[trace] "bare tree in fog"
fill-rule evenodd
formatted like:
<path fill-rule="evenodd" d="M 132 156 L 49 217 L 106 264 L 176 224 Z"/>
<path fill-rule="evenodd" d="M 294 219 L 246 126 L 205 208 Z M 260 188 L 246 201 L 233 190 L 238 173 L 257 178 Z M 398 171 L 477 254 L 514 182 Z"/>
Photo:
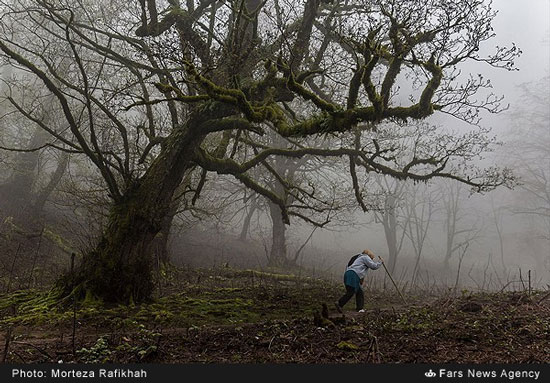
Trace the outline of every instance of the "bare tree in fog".
<path fill-rule="evenodd" d="M 29 106 L 10 99 L 19 112 L 48 132 L 53 140 L 86 157 L 99 172 L 112 202 L 109 217 L 97 246 L 85 254 L 77 277 L 81 288 L 110 301 L 143 300 L 152 292 L 150 247 L 172 205 L 174 195 L 187 171 L 196 169 L 230 175 L 279 207 L 284 223 L 303 214 L 249 172 L 254 168 L 265 168 L 265 161 L 273 156 L 302 157 L 330 156 L 349 159 L 349 170 L 358 204 L 366 209 L 357 180 L 358 175 L 375 172 L 401 179 L 426 180 L 436 177 L 451 178 L 480 190 L 489 190 L 511 180 L 508 173 L 492 169 L 482 170 L 457 165 L 486 150 L 490 142 L 482 133 L 474 143 L 465 136 L 454 137 L 433 131 L 431 151 L 418 152 L 406 161 L 395 161 L 400 153 L 391 140 L 377 140 L 377 126 L 384 121 L 420 120 L 440 111 L 469 122 L 478 122 L 480 110 L 499 111 L 500 98 L 491 95 L 476 100 L 477 91 L 491 86 L 488 81 L 478 76 L 459 82 L 459 64 L 470 60 L 513 70 L 513 60 L 520 52 L 515 48 L 500 48 L 490 57 L 479 56 L 479 45 L 493 37 L 491 23 L 496 13 L 482 0 L 467 0 L 432 2 L 354 1 L 346 3 L 309 0 L 301 4 L 254 0 L 218 2 L 204 1 L 171 2 L 139 1 L 134 5 L 97 2 L 86 6 L 70 1 L 27 0 L 14 2 L 2 0 L 0 48 L 6 61 L 35 75 L 42 81 L 64 114 L 62 131 L 43 122 Z M 257 146 L 256 139 L 268 130 L 295 141 L 284 148 Z M 398 100 L 398 75 L 414 87 L 407 102 Z M 328 147 L 319 148 L 308 145 L 308 136 L 329 135 L 335 137 Z M 52 62 L 61 55 L 71 62 L 68 70 L 60 73 Z M 298 193 L 304 201 L 311 197 L 311 187 Z M 229 157 L 232 146 L 237 147 L 239 161 Z M 190 188 L 200 194 L 201 187 Z"/>
<path fill-rule="evenodd" d="M 518 169 L 521 180 L 520 186 L 522 201 L 521 206 L 513 207 L 513 212 L 517 214 L 523 214 L 533 218 L 538 234 L 550 242 L 550 107 L 550 94 L 549 90 L 550 82 L 550 77 L 546 76 L 538 81 L 521 85 L 521 106 L 515 109 L 512 116 L 513 134 L 512 142 L 513 146 L 511 158 L 514 166 Z"/>
<path fill-rule="evenodd" d="M 473 240 L 478 237 L 480 233 L 480 229 L 477 224 L 476 212 L 465 206 L 464 198 L 467 191 L 459 183 L 451 183 L 445 182 L 442 186 L 441 192 L 444 215 L 445 251 L 443 264 L 445 270 L 449 270 L 450 261 L 454 254 L 457 253 Z"/>
<path fill-rule="evenodd" d="M 411 285 L 414 286 L 419 275 L 420 269 L 420 264 L 429 230 L 433 222 L 434 214 L 438 208 L 436 204 L 440 201 L 441 196 L 439 191 L 427 188 L 426 185 L 413 185 L 409 188 L 409 192 L 406 200 L 405 209 L 408 217 L 406 224 L 405 233 L 409 240 L 415 256 L 414 266 L 412 273 Z"/>
<path fill-rule="evenodd" d="M 299 218 L 312 228 L 311 233 L 306 240 L 296 251 L 290 252 L 288 245 L 287 225 L 281 220 L 280 207 L 267 198 L 263 198 L 264 203 L 256 202 L 255 207 L 260 211 L 266 211 L 271 225 L 271 246 L 267 254 L 268 266 L 289 268 L 296 266 L 302 250 L 317 228 L 324 228 L 328 226 L 343 226 L 349 214 L 351 205 L 348 196 L 349 189 L 344 179 L 339 172 L 343 166 L 342 161 L 328 157 L 311 158 L 306 156 L 299 158 L 280 156 L 275 156 L 265 160 L 264 166 L 270 171 L 258 176 L 272 192 L 283 197 L 286 205 L 290 208 L 296 209 Z M 284 148 L 289 142 L 280 137 L 268 135 L 271 147 Z M 322 140 L 311 140 L 309 144 L 311 148 L 322 148 L 327 139 Z M 245 224 L 249 224 L 248 214 L 245 218 Z"/>
<path fill-rule="evenodd" d="M 288 229 L 293 229 L 281 220 L 280 208 L 267 198 L 252 194 L 247 188 L 243 188 L 243 206 L 238 211 L 242 216 L 242 225 L 239 238 L 244 241 L 251 230 L 252 215 L 256 214 L 259 218 L 267 217 L 269 222 L 270 238 L 263 241 L 269 266 L 275 267 L 290 268 L 297 266 L 299 258 L 304 248 L 311 239 L 317 228 L 343 227 L 348 224 L 350 214 L 356 204 L 349 201 L 349 190 L 351 186 L 346 183 L 346 179 L 342 175 L 343 162 L 329 157 L 310 158 L 306 157 L 298 158 L 279 156 L 275 156 L 265 160 L 264 166 L 269 170 L 263 174 L 255 174 L 255 178 L 259 179 L 274 193 L 283 196 L 286 205 L 299 211 L 300 217 L 311 230 L 305 241 L 298 245 L 296 250 L 290 251 Z M 267 139 L 272 147 L 283 148 L 287 142 L 276 136 L 268 135 Z M 312 140 L 310 147 L 321 147 Z M 258 143 L 266 145 L 263 141 L 259 139 Z M 303 198 L 304 193 L 309 199 Z"/>
<path fill-rule="evenodd" d="M 240 234 L 238 238 L 242 241 L 245 241 L 249 234 L 252 219 L 254 215 L 258 210 L 258 205 L 259 205 L 258 201 L 259 197 L 256 193 L 248 191 L 248 188 L 243 197 L 243 202 L 245 205 L 245 212 Z"/>
<path fill-rule="evenodd" d="M 404 243 L 405 236 L 404 219 L 406 222 L 406 218 L 402 216 L 402 206 L 406 189 L 406 183 L 395 179 L 388 179 L 388 177 L 377 177 L 376 181 L 383 192 L 383 205 L 380 210 L 374 212 L 375 218 L 375 222 L 380 222 L 383 226 L 388 252 L 386 261 L 388 265 L 390 272 L 394 272 L 396 268 L 398 258 Z"/>
<path fill-rule="evenodd" d="M 449 224 L 447 234 L 448 246 L 451 255 L 455 250 L 457 237 L 465 232 L 458 231 L 456 226 L 458 219 L 458 195 L 454 192 L 449 193 L 445 190 L 419 185 L 385 176 L 374 178 L 374 183 L 367 187 L 378 190 L 381 196 L 380 211 L 375 212 L 375 220 L 383 225 L 385 237 L 388 248 L 388 264 L 390 271 L 394 271 L 402 248 L 407 238 L 415 256 L 414 276 L 417 272 L 424 245 L 435 211 L 439 209 L 441 196 L 445 195 L 447 200 L 451 197 L 447 204 L 448 214 L 447 219 Z M 490 143 L 484 135 L 485 130 L 475 131 L 460 135 L 455 132 L 444 134 L 435 133 L 437 128 L 429 124 L 409 124 L 397 131 L 393 129 L 386 131 L 384 126 L 379 127 L 379 136 L 380 140 L 385 134 L 399 148 L 400 160 L 407 162 L 414 158 L 420 153 L 432 152 L 446 148 L 455 151 L 468 161 L 473 160 L 471 148 L 477 145 L 484 147 Z M 445 259 L 451 256 L 446 254 Z M 461 146 L 468 142 L 467 146 Z"/>
<path fill-rule="evenodd" d="M 1 94 L 8 95 L 8 99 L 2 100 L 4 115 L 1 119 L 2 127 L 2 140 L 1 149 L 11 153 L 9 173 L 0 185 L 0 204 L 3 217 L 13 217 L 15 223 L 31 232 L 40 230 L 40 216 L 47 200 L 60 181 L 68 164 L 68 153 L 53 153 L 48 144 L 48 133 L 25 118 L 16 115 L 16 110 L 9 103 L 9 99 L 31 99 L 35 104 L 35 113 L 39 114 L 41 121 L 52 124 L 60 114 L 55 109 L 53 97 L 45 97 L 40 100 L 39 84 L 23 81 L 25 89 L 12 89 L 8 86 L 3 87 Z M 44 171 L 44 164 L 53 165 L 53 170 L 50 175 Z M 11 75 L 7 72 L 2 80 L 4 85 L 9 84 Z"/>
<path fill-rule="evenodd" d="M 509 164 L 518 176 L 520 183 L 507 206 L 497 207 L 495 211 L 496 217 L 510 214 L 518 231 L 522 229 L 516 226 L 522 226 L 525 231 L 523 235 L 524 242 L 523 247 L 526 251 L 526 255 L 531 254 L 536 266 L 536 273 L 542 275 L 549 270 L 550 260 L 546 250 L 550 244 L 550 110 L 549 106 L 550 102 L 550 77 L 547 75 L 539 80 L 520 85 L 520 97 L 516 106 L 510 110 L 510 130 L 504 163 Z M 502 241 L 504 234 L 502 224 L 500 224 L 499 237 Z"/>

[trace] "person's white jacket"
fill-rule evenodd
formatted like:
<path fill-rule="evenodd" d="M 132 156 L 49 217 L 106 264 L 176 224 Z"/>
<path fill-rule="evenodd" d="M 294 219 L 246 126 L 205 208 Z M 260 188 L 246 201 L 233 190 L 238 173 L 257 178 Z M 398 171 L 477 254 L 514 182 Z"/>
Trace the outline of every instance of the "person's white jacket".
<path fill-rule="evenodd" d="M 369 269 L 377 270 L 382 264 L 382 262 L 378 262 L 374 261 L 366 254 L 361 254 L 348 268 L 347 266 L 346 271 L 351 270 L 355 272 L 359 277 L 361 279 L 363 279 Z"/>

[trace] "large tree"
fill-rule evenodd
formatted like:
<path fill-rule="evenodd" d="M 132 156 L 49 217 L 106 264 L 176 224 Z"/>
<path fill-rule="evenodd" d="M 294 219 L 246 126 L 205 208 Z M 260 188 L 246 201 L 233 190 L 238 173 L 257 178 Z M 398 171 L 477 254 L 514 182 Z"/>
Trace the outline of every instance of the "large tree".
<path fill-rule="evenodd" d="M 277 173 L 265 160 L 272 157 L 332 156 L 346 159 L 358 203 L 365 208 L 357 175 L 374 171 L 402 179 L 425 180 L 435 177 L 453 178 L 480 190 L 488 190 L 507 181 L 507 175 L 491 169 L 483 171 L 462 166 L 462 161 L 487 149 L 485 136 L 431 136 L 423 151 L 415 152 L 404 162 L 393 154 L 400 153 L 394 140 L 377 138 L 377 125 L 390 119 L 402 123 L 410 119 L 423 119 L 438 111 L 475 123 L 480 110 L 498 111 L 499 97 L 475 99 L 479 89 L 491 86 L 485 79 L 475 76 L 461 80 L 459 66 L 469 59 L 512 70 L 517 48 L 499 48 L 487 58 L 479 55 L 481 44 L 493 37 L 491 24 L 496 12 L 483 0 L 432 1 L 360 0 L 341 2 L 310 0 L 300 2 L 247 0 L 221 1 L 138 0 L 134 5 L 98 1 L 46 0 L 2 1 L 1 5 L 0 50 L 9 63 L 37 76 L 45 85 L 44 93 L 53 94 L 64 117 L 63 127 L 52 127 L 33 112 L 33 106 L 8 98 L 18 111 L 50 134 L 52 143 L 84 155 L 102 176 L 112 202 L 110 216 L 98 245 L 84 255 L 78 279 L 81 286 L 106 300 L 142 300 L 152 292 L 150 245 L 170 211 L 174 194 L 185 175 L 197 169 L 232 176 L 279 207 L 283 222 L 302 215 L 300 208 L 289 207 L 283 196 L 251 176 L 251 170 L 262 166 L 265 172 Z M 257 144 L 255 138 L 269 129 L 287 141 L 285 149 Z M 308 146 L 308 136 L 325 135 L 334 137 L 324 148 Z M 54 64 L 60 55 L 72 63 L 61 73 Z M 312 196 L 313 189 L 295 192 L 305 202 Z M 204 175 L 193 190 L 200 194 Z M 399 89 L 410 89 L 410 94 L 399 94 Z"/>

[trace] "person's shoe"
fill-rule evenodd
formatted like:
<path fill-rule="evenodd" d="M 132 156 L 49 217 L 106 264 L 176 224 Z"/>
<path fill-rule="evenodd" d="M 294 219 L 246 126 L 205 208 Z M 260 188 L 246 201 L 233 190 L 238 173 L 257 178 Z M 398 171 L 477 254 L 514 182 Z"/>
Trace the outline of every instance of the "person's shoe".
<path fill-rule="evenodd" d="M 343 311 L 341 306 L 340 306 L 338 302 L 334 302 L 334 304 L 336 308 L 336 309 L 339 313 L 343 314 Z"/>
<path fill-rule="evenodd" d="M 363 309 L 357 311 L 360 313 L 364 313 L 367 312 Z"/>

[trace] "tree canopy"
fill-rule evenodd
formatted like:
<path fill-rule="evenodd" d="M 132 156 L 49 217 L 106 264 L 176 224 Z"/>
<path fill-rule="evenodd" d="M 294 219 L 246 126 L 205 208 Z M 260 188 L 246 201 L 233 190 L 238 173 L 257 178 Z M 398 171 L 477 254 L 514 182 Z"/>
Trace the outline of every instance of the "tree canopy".
<path fill-rule="evenodd" d="M 1 1 L 0 46 L 4 63 L 12 65 L 44 82 L 43 92 L 23 101 L 6 94 L 15 109 L 51 135 L 47 146 L 84 155 L 100 173 L 114 205 L 99 246 L 84 257 L 82 279 L 86 287 L 108 299 L 142 299 L 150 294 L 148 247 L 169 210 L 176 190 L 187 173 L 194 179 L 188 188 L 196 202 L 209 172 L 230 175 L 280 208 L 285 223 L 293 216 L 308 219 L 303 210 L 317 200 L 316 186 L 296 186 L 280 175 L 271 163 L 275 157 L 333 157 L 345 160 L 354 196 L 361 208 L 366 209 L 360 177 L 373 172 L 422 182 L 436 177 L 455 179 L 483 192 L 511 181 L 512 177 L 506 170 L 472 167 L 470 160 L 488 150 L 493 142 L 484 128 L 458 134 L 423 124 L 412 124 L 440 111 L 476 125 L 482 111 L 499 112 L 502 98 L 486 92 L 491 82 L 480 76 L 463 76 L 459 66 L 469 60 L 513 71 L 518 48 L 497 47 L 493 55 L 481 56 L 480 46 L 494 36 L 491 23 L 496 13 L 486 0 L 431 1 L 359 0 L 344 2 L 309 0 L 303 2 L 246 0 L 220 1 L 138 0 L 135 4 L 76 0 Z M 40 102 L 46 94 L 53 94 L 64 120 L 45 122 L 39 118 Z M 254 168 L 272 174 L 286 193 L 278 193 L 253 175 Z M 277 135 L 282 143 L 274 146 L 266 136 Z M 16 81 L 9 81 L 12 90 L 21 85 Z M 312 145 L 310 136 L 324 138 Z"/>

